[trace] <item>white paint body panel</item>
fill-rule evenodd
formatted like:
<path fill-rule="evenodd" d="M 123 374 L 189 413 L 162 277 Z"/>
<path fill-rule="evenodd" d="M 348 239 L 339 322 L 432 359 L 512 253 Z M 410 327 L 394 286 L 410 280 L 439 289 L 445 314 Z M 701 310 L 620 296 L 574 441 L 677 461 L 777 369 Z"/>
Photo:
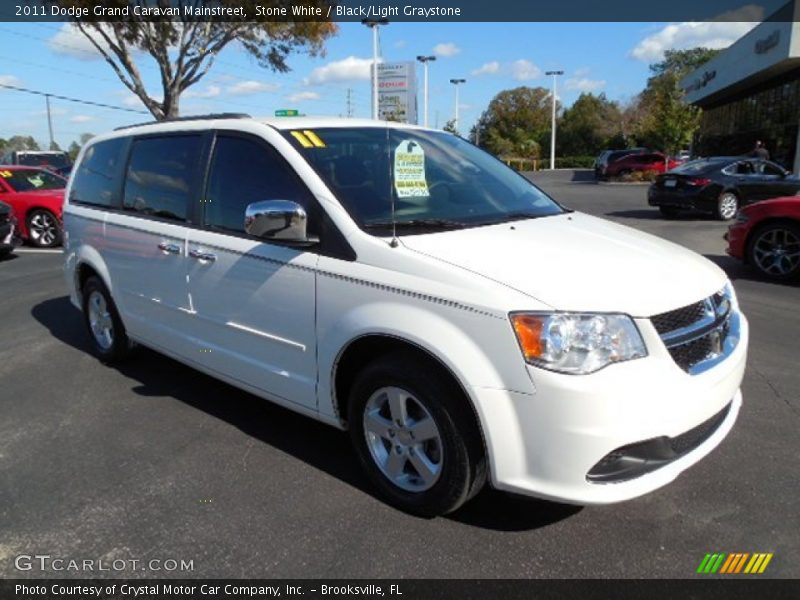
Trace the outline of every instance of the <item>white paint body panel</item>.
<path fill-rule="evenodd" d="M 177 123 L 141 128 L 94 139 L 159 131 L 235 129 L 264 137 L 288 160 L 355 251 L 357 260 L 349 261 L 201 229 L 137 218 L 128 214 L 70 205 L 65 206 L 65 275 L 74 302 L 79 305 L 75 271 L 83 264 L 95 269 L 107 283 L 132 338 L 255 394 L 337 426 L 346 427 L 336 408 L 334 381 L 336 360 L 353 340 L 375 334 L 404 339 L 436 356 L 457 377 L 479 419 L 490 464 L 491 483 L 498 488 L 562 501 L 585 503 L 613 502 L 635 497 L 666 484 L 720 443 L 737 418 L 748 338 L 747 323 L 742 315 L 741 341 L 732 356 L 701 375 L 690 376 L 676 365 L 647 317 L 700 300 L 719 290 L 727 282 L 723 273 L 706 259 L 672 243 L 579 213 L 457 231 L 403 237 L 397 248 L 360 230 L 308 164 L 273 128 L 252 119 Z M 510 311 L 554 309 L 627 313 L 635 317 L 648 351 L 648 357 L 613 365 L 587 376 L 563 375 L 526 365 L 507 316 Z M 655 437 L 680 435 L 718 412 L 732 402 L 728 418 L 711 438 L 682 458 L 650 474 L 623 483 L 599 485 L 587 483 L 586 472 L 612 449 Z M 291 120 L 291 127 L 386 126 L 370 122 Z M 186 255 L 193 248 L 217 254 L 217 261 L 204 264 Z M 165 255 L 156 247 L 164 240 L 182 245 L 180 255 Z"/>

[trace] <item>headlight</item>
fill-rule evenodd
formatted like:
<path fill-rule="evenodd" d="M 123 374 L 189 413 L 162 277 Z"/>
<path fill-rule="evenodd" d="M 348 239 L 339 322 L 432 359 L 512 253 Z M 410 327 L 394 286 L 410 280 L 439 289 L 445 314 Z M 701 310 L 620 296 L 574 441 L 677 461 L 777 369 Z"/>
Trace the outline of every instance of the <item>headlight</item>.
<path fill-rule="evenodd" d="M 528 363 L 547 369 L 568 374 L 586 374 L 594 372 L 612 363 L 645 357 L 647 352 L 639 331 L 629 316 L 616 314 L 567 313 L 511 313 L 510 318 L 525 359 Z"/>

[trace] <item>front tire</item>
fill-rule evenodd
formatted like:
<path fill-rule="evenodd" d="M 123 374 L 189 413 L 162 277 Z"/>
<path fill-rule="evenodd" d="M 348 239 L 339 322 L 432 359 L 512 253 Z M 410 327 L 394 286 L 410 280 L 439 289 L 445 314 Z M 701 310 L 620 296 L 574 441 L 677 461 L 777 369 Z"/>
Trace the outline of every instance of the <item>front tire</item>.
<path fill-rule="evenodd" d="M 739 203 L 739 198 L 734 192 L 724 192 L 718 197 L 717 206 L 715 211 L 715 215 L 719 220 L 726 221 L 733 219 L 738 211 Z"/>
<path fill-rule="evenodd" d="M 35 209 L 28 214 L 26 223 L 28 231 L 28 238 L 31 244 L 37 247 L 44 248 L 49 248 L 57 246 L 61 244 L 62 236 L 61 227 L 57 219 L 53 213 L 45 209 Z"/>
<path fill-rule="evenodd" d="M 439 369 L 409 353 L 400 352 L 375 360 L 356 377 L 349 396 L 348 416 L 351 439 L 360 462 L 370 480 L 389 503 L 407 512 L 427 517 L 445 514 L 456 510 L 479 491 L 485 482 L 487 472 L 486 461 L 479 429 L 467 400 L 456 384 L 448 380 Z"/>
<path fill-rule="evenodd" d="M 131 345 L 114 302 L 104 283 L 97 276 L 90 276 L 82 288 L 82 303 L 84 319 L 91 343 L 93 351 L 101 361 L 108 363 L 119 362 L 127 358 L 130 352 Z"/>
<path fill-rule="evenodd" d="M 788 281 L 800 279 L 800 226 L 790 222 L 778 222 L 761 226 L 752 233 L 747 246 L 747 262 L 751 265 L 763 276 L 776 281 Z"/>

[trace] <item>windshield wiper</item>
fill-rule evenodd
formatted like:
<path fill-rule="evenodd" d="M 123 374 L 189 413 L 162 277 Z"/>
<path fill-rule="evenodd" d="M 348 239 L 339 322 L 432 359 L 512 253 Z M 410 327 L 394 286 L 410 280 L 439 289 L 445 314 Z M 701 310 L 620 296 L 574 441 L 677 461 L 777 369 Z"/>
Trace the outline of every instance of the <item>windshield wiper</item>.
<path fill-rule="evenodd" d="M 404 229 L 461 229 L 468 225 L 462 222 L 443 219 L 412 219 L 414 220 L 391 222 L 393 221 L 382 221 L 367 223 L 362 226 L 366 229 L 390 229 L 394 226 L 397 230 Z"/>

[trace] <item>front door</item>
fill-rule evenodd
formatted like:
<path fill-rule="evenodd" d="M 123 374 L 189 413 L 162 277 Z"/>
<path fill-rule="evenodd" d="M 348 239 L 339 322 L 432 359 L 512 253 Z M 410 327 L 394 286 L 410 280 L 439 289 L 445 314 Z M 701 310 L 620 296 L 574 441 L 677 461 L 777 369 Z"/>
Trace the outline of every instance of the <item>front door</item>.
<path fill-rule="evenodd" d="M 207 367 L 274 397 L 316 409 L 316 352 L 315 307 L 317 253 L 264 242 L 244 233 L 245 208 L 250 203 L 275 199 L 296 201 L 307 208 L 311 225 L 312 196 L 282 157 L 262 139 L 234 134 L 220 134 L 215 139 L 205 194 L 202 201 L 204 230 L 190 230 L 188 238 L 188 284 L 189 300 L 193 314 L 192 331 L 198 346 L 196 359 Z"/>

